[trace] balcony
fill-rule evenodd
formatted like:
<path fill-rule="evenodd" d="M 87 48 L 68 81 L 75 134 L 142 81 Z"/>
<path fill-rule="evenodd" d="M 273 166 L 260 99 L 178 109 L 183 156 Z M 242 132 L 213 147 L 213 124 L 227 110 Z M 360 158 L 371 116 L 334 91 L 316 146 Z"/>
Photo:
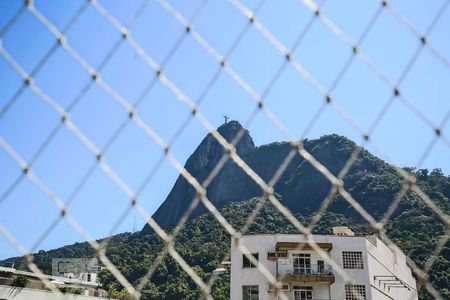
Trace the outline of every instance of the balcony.
<path fill-rule="evenodd" d="M 320 264 L 320 265 L 309 264 L 307 265 L 303 265 L 299 267 L 295 266 L 278 265 L 277 270 L 277 275 L 278 279 L 282 282 L 300 281 L 307 282 L 318 282 L 333 283 L 335 280 L 332 270 L 331 266 L 327 265 Z"/>

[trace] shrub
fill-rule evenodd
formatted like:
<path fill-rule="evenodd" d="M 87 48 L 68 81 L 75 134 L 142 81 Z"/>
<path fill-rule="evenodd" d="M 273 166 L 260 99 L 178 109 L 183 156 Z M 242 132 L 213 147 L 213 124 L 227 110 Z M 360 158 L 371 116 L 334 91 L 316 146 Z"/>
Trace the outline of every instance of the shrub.
<path fill-rule="evenodd" d="M 13 286 L 17 287 L 21 287 L 23 288 L 27 286 L 29 281 L 29 278 L 27 276 L 23 275 L 17 275 L 14 280 L 12 284 Z"/>

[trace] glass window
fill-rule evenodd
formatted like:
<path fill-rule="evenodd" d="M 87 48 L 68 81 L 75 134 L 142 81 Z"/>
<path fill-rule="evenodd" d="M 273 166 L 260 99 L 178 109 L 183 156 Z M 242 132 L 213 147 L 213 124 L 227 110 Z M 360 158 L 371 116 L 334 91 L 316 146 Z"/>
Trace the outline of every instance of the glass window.
<path fill-rule="evenodd" d="M 294 300 L 312 300 L 313 294 L 313 287 L 309 286 L 294 286 L 293 289 Z"/>
<path fill-rule="evenodd" d="M 366 294 L 365 285 L 346 285 L 345 288 L 345 293 L 346 297 L 345 300 L 366 300 Z"/>
<path fill-rule="evenodd" d="M 317 260 L 317 270 L 319 274 L 323 274 L 325 270 L 325 265 L 323 260 Z"/>
<path fill-rule="evenodd" d="M 243 254 L 243 268 L 252 268 L 257 267 L 252 263 L 251 263 L 249 259 Z M 258 253 L 253 253 L 250 255 L 253 255 L 256 260 L 258 260 Z"/>
<path fill-rule="evenodd" d="M 248 286 L 243 286 L 243 300 L 259 300 L 259 286 L 257 285 L 252 285 Z"/>
<path fill-rule="evenodd" d="M 343 268 L 346 269 L 363 269 L 363 265 L 362 252 L 358 251 L 344 251 L 342 252 L 343 260 Z"/>
<path fill-rule="evenodd" d="M 295 253 L 291 256 L 293 256 L 293 268 L 294 274 L 311 274 L 311 255 L 309 254 Z"/>
<path fill-rule="evenodd" d="M 277 252 L 277 256 L 280 258 L 287 258 L 287 252 Z"/>
<path fill-rule="evenodd" d="M 290 289 L 290 284 L 288 283 L 283 283 L 280 288 L 279 291 L 289 291 Z M 273 284 L 268 284 L 268 291 L 275 291 L 277 290 L 276 286 L 272 285 Z"/>

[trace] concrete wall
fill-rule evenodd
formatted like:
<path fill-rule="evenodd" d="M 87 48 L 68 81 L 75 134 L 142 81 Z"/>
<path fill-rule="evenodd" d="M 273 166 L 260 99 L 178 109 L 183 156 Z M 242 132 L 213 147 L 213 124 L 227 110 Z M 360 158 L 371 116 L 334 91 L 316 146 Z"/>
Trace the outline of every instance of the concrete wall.
<path fill-rule="evenodd" d="M 355 280 L 355 285 L 365 285 L 367 292 L 369 287 L 369 275 L 367 266 L 366 240 L 364 237 L 347 236 L 328 236 L 328 241 L 332 243 L 333 247 L 330 254 L 332 259 L 342 268 L 343 267 L 342 251 L 362 251 L 363 269 L 343 269 L 351 278 Z M 345 299 L 345 281 L 343 277 L 338 274 L 334 269 L 335 279 L 335 283 L 331 284 L 331 299 Z M 368 292 L 366 300 L 372 300 Z"/>
<path fill-rule="evenodd" d="M 275 299 L 274 292 L 269 295 L 268 291 L 267 280 L 265 276 L 255 268 L 243 268 L 243 259 L 242 254 L 235 246 L 232 240 L 231 267 L 231 286 L 230 295 L 232 300 L 242 299 L 242 285 L 259 285 L 259 299 L 262 300 Z M 273 251 L 274 253 L 276 240 L 275 236 L 267 236 L 264 238 L 258 238 L 255 236 L 249 236 L 249 238 L 244 238 L 244 243 L 252 253 L 259 253 L 259 261 L 268 269 L 271 274 L 276 274 L 276 261 L 267 260 L 267 252 Z"/>
<path fill-rule="evenodd" d="M 104 299 L 106 298 L 101 298 L 89 296 L 68 294 L 59 297 L 55 294 L 49 291 L 31 289 L 27 288 L 22 288 L 7 286 L 0 285 L 0 300 L 5 300 L 3 299 L 12 300 L 64 300 L 93 300 Z"/>
<path fill-rule="evenodd" d="M 324 235 L 318 235 L 313 238 L 317 243 L 332 243 L 333 247 L 329 255 L 339 266 L 343 267 L 342 256 L 343 251 L 362 251 L 364 269 L 343 269 L 347 274 L 355 280 L 355 284 L 366 286 L 366 300 L 400 299 L 417 299 L 416 284 L 410 270 L 407 266 L 404 254 L 397 250 L 393 251 L 382 242 L 376 238 Z M 276 299 L 275 292 L 268 292 L 268 279 L 256 268 L 243 268 L 242 254 L 232 240 L 231 259 L 231 289 L 230 294 L 232 300 L 242 300 L 242 285 L 259 285 L 259 300 Z M 276 242 L 305 242 L 303 235 L 251 235 L 243 237 L 242 242 L 251 253 L 259 253 L 259 260 L 274 277 L 276 277 L 276 260 L 267 260 L 267 252 L 274 252 Z M 306 282 L 300 283 L 291 283 L 291 291 L 283 293 L 291 299 L 293 296 L 292 285 L 313 286 L 313 299 L 345 299 L 345 281 L 334 269 L 335 282 L 331 284 L 324 283 L 316 284 Z M 394 275 L 409 285 L 410 289 L 402 288 L 393 288 L 389 290 L 380 284 L 373 276 Z M 310 251 L 300 251 L 304 253 L 311 253 L 311 263 L 316 264 L 318 259 L 322 259 L 319 255 Z M 288 251 L 288 259 L 292 263 L 291 255 Z M 291 268 L 285 265 L 286 269 Z"/>
<path fill-rule="evenodd" d="M 370 266 L 369 273 L 372 297 L 374 299 L 386 300 L 391 299 L 417 299 L 416 283 L 410 269 L 406 264 L 406 256 L 397 247 L 391 248 L 379 240 L 375 243 L 367 242 L 367 259 Z M 392 276 L 394 275 L 405 283 L 410 289 L 404 287 L 390 288 L 382 282 L 380 282 L 381 277 L 374 278 L 374 276 Z"/>

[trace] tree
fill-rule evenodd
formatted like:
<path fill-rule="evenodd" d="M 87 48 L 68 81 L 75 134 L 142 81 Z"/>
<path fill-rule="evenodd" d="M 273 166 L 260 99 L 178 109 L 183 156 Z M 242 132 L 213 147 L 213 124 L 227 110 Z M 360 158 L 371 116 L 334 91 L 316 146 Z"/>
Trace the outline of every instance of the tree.
<path fill-rule="evenodd" d="M 24 288 L 28 285 L 29 281 L 29 278 L 27 276 L 23 275 L 17 275 L 14 280 L 12 284 L 13 286 L 18 287 Z"/>

